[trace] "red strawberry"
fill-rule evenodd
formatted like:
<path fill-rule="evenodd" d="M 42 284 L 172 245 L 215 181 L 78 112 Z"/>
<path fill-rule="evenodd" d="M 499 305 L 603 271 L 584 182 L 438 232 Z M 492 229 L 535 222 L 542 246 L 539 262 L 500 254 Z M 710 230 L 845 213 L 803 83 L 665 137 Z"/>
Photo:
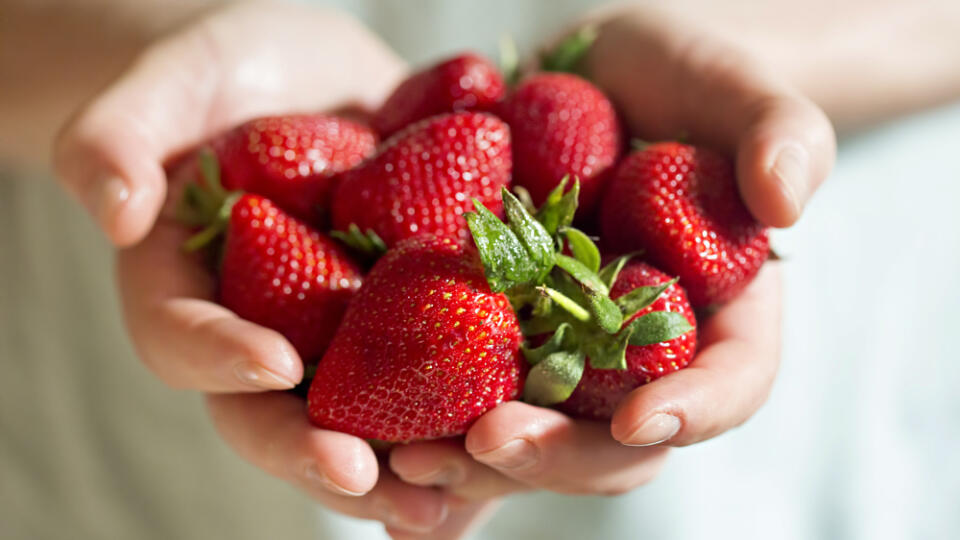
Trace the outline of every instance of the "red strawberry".
<path fill-rule="evenodd" d="M 329 205 L 333 175 L 355 166 L 375 152 L 376 137 L 371 128 L 351 120 L 324 114 L 306 114 L 260 118 L 241 125 L 213 143 L 222 168 L 224 186 L 228 189 L 248 191 L 268 197 L 285 210 L 301 218 L 316 221 L 319 209 L 326 209 Z"/>
<path fill-rule="evenodd" d="M 487 111 L 503 98 L 505 84 L 496 66 L 488 60 L 476 54 L 465 53 L 446 60 L 412 75 L 398 86 L 374 116 L 373 125 L 382 136 L 386 137 L 412 123 L 437 114 L 470 110 Z"/>
<path fill-rule="evenodd" d="M 304 360 L 316 360 L 326 349 L 346 309 L 348 301 L 361 284 L 361 271 L 338 244 L 281 210 L 265 197 L 246 194 L 233 205 L 225 238 L 220 271 L 219 302 L 243 318 L 280 332 L 289 340 Z"/>
<path fill-rule="evenodd" d="M 699 307 L 727 301 L 737 295 L 756 274 L 770 252 L 767 229 L 754 219 L 740 199 L 732 163 L 721 155 L 705 148 L 671 142 L 654 144 L 635 152 L 625 159 L 610 182 L 602 205 L 600 217 L 603 241 L 606 246 L 621 252 L 644 250 L 645 257 L 667 272 L 678 276 L 694 306 Z"/>
<path fill-rule="evenodd" d="M 472 207 L 471 198 L 477 198 L 495 212 L 501 211 L 500 188 L 509 184 L 511 164 L 509 128 L 502 121 L 488 114 L 466 112 L 441 115 L 413 124 L 387 141 L 373 159 L 341 176 L 333 201 L 333 222 L 336 229 L 346 231 L 352 223 L 364 231 L 373 230 L 389 246 L 405 238 L 425 233 L 463 238 L 469 234 L 462 214 Z"/>
<path fill-rule="evenodd" d="M 577 76 L 563 73 L 540 73 L 525 79 L 502 104 L 501 114 L 510 126 L 513 140 L 514 181 L 529 191 L 538 206 L 565 175 L 577 176 L 580 180 L 582 212 L 587 214 L 591 212 L 602 188 L 608 172 L 615 164 L 621 151 L 622 139 L 616 113 L 612 104 L 602 92 L 589 82 Z"/>
<path fill-rule="evenodd" d="M 652 303 L 624 322 L 625 324 L 655 310 L 682 314 L 694 329 L 669 341 L 642 346 L 630 345 L 626 348 L 626 370 L 596 369 L 587 362 L 581 380 L 571 396 L 558 407 L 574 416 L 593 419 L 609 419 L 622 399 L 634 389 L 662 376 L 686 367 L 692 361 L 696 348 L 696 321 L 685 292 L 679 285 L 673 283 Z M 620 273 L 610 292 L 611 298 L 618 298 L 640 287 L 658 286 L 671 281 L 670 277 L 643 262 L 633 262 L 626 265 Z"/>
<path fill-rule="evenodd" d="M 523 361 L 519 351 L 521 336 L 516 317 L 505 295 L 491 293 L 476 253 L 452 239 L 422 236 L 402 241 L 384 255 L 371 270 L 364 285 L 354 298 L 327 352 L 319 364 L 308 396 L 308 413 L 315 425 L 373 439 L 396 442 L 445 437 L 464 433 L 477 417 L 501 402 L 515 398 L 521 385 Z"/>

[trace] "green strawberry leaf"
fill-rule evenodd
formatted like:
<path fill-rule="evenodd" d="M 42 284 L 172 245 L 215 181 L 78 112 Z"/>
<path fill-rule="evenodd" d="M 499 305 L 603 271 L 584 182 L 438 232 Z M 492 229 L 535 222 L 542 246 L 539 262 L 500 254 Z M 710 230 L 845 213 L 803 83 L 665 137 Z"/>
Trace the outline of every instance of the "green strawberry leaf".
<path fill-rule="evenodd" d="M 524 389 L 524 400 L 535 405 L 547 406 L 562 402 L 570 397 L 582 377 L 585 366 L 585 355 L 581 352 L 557 351 L 547 356 L 535 365 L 528 374 Z"/>
<path fill-rule="evenodd" d="M 603 283 L 609 288 L 612 289 L 620 272 L 629 260 L 638 254 L 634 253 L 629 253 L 621 256 L 612 261 L 605 266 L 598 272 L 598 276 Z"/>
<path fill-rule="evenodd" d="M 541 57 L 541 68 L 545 71 L 556 71 L 572 73 L 577 73 L 581 62 L 597 38 L 597 28 L 593 25 L 585 25 L 576 32 L 563 40 L 553 49 Z"/>
<path fill-rule="evenodd" d="M 198 153 L 198 164 L 201 174 L 202 179 L 206 185 L 207 191 L 217 200 L 222 200 L 227 196 L 227 192 L 221 182 L 220 169 L 218 160 L 215 154 L 210 148 L 204 147 Z"/>
<path fill-rule="evenodd" d="M 581 262 L 589 269 L 595 273 L 599 271 L 601 259 L 599 250 L 593 241 L 584 233 L 578 229 L 567 227 L 563 231 L 569 246 L 575 258 Z"/>
<path fill-rule="evenodd" d="M 627 327 L 631 333 L 629 337 L 629 344 L 637 346 L 643 346 L 670 341 L 694 329 L 681 313 L 661 311 L 654 311 L 638 318 L 631 322 Z"/>
<path fill-rule="evenodd" d="M 537 210 L 530 193 L 527 189 L 522 186 L 517 185 L 512 187 L 513 192 L 523 206 L 531 215 L 537 215 Z"/>
<path fill-rule="evenodd" d="M 500 69 L 503 76 L 504 80 L 508 86 L 514 86 L 518 81 L 520 77 L 520 65 L 519 56 L 516 43 L 512 36 L 508 34 L 504 34 L 499 41 Z"/>
<path fill-rule="evenodd" d="M 579 189 L 579 180 L 575 178 L 574 183 L 570 190 L 564 193 L 569 177 L 565 176 L 550 193 L 536 214 L 536 218 L 543 226 L 550 236 L 556 236 L 560 228 L 567 226 L 572 222 L 578 206 Z"/>
<path fill-rule="evenodd" d="M 527 361 L 532 365 L 536 365 L 547 357 L 552 354 L 566 349 L 564 340 L 572 326 L 567 323 L 561 323 L 547 341 L 538 347 L 532 349 L 528 348 L 524 345 L 521 349 Z"/>
<path fill-rule="evenodd" d="M 677 278 L 673 279 L 660 285 L 638 287 L 614 300 L 623 314 L 624 318 L 629 318 L 650 305 L 669 287 L 673 284 L 677 282 Z"/>
<path fill-rule="evenodd" d="M 597 274 L 577 259 L 561 254 L 556 254 L 556 265 L 568 273 L 581 284 L 591 290 L 605 295 L 609 293 L 609 289 Z"/>
<path fill-rule="evenodd" d="M 597 323 L 603 330 L 609 334 L 613 334 L 619 331 L 623 322 L 623 317 L 621 312 L 617 305 L 611 300 L 607 294 L 591 291 L 587 291 L 589 302 L 589 309 L 593 317 Z"/>
<path fill-rule="evenodd" d="M 529 258 L 538 270 L 537 283 L 542 282 L 554 265 L 556 253 L 553 240 L 541 224 L 528 213 L 518 199 L 505 188 L 502 188 L 501 193 L 508 225 L 527 251 Z"/>
<path fill-rule="evenodd" d="M 591 366 L 596 369 L 613 369 L 622 370 L 627 369 L 627 364 L 625 354 L 633 329 L 629 327 L 616 334 L 599 339 L 592 340 L 585 345 Z"/>
<path fill-rule="evenodd" d="M 375 259 L 382 255 L 387 251 L 387 247 L 385 243 L 375 231 L 368 229 L 364 233 L 355 223 L 351 223 L 346 231 L 341 231 L 335 230 L 330 232 L 330 236 L 339 240 L 354 250 L 362 254 L 368 258 Z"/>
<path fill-rule="evenodd" d="M 464 214 L 485 270 L 486 277 L 493 292 L 502 292 L 512 287 L 532 282 L 540 275 L 540 269 L 532 261 L 524 245 L 512 230 L 477 200 L 473 199 L 476 212 Z"/>

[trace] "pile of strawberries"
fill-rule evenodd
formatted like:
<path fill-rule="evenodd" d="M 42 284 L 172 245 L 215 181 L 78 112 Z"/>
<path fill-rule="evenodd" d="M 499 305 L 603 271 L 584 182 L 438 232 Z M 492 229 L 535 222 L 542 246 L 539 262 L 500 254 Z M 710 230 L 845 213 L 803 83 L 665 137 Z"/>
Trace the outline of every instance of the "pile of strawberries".
<path fill-rule="evenodd" d="M 462 435 L 476 418 L 503 401 L 517 399 L 561 409 L 578 418 L 607 419 L 630 390 L 691 364 L 697 345 L 695 309 L 707 308 L 734 298 L 756 274 L 769 253 L 767 233 L 741 203 L 730 159 L 708 149 L 674 142 L 652 144 L 630 151 L 614 106 L 599 88 L 573 73 L 533 72 L 511 88 L 491 61 L 466 53 L 417 73 L 402 83 L 376 113 L 366 120 L 323 113 L 256 119 L 220 137 L 199 155 L 202 179 L 187 187 L 181 209 L 182 221 L 200 230 L 186 245 L 191 250 L 206 248 L 218 271 L 219 301 L 240 316 L 282 333 L 298 351 L 312 376 L 307 397 L 307 414 L 316 425 L 376 440 L 398 442 Z"/>

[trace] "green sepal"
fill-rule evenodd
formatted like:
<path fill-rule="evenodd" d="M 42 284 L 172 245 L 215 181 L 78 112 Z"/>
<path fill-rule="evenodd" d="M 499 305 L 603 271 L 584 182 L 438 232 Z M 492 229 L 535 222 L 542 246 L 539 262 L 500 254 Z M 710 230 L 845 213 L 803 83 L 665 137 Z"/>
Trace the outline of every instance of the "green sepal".
<path fill-rule="evenodd" d="M 203 147 L 198 153 L 198 165 L 201 173 L 201 177 L 210 193 L 215 199 L 220 200 L 226 197 L 227 193 L 221 182 L 221 176 L 219 163 L 214 151 L 207 147 Z"/>
<path fill-rule="evenodd" d="M 532 216 L 526 211 L 520 201 L 505 188 L 501 188 L 501 193 L 508 226 L 514 233 L 523 245 L 538 273 L 535 278 L 536 283 L 542 282 L 554 265 L 556 254 L 553 240 L 543 226 Z"/>
<path fill-rule="evenodd" d="M 626 356 L 625 356 L 633 329 L 632 330 L 629 326 L 616 334 L 600 339 L 592 340 L 585 344 L 586 352 L 589 358 L 590 364 L 594 369 L 613 369 L 622 370 L 627 369 Z"/>
<path fill-rule="evenodd" d="M 555 71 L 573 73 L 579 72 L 580 63 L 590 49 L 597 37 L 597 30 L 595 25 L 583 25 L 579 30 L 563 40 L 553 49 L 541 57 L 541 69 L 545 71 Z"/>
<path fill-rule="evenodd" d="M 227 194 L 212 221 L 206 228 L 193 235 L 185 241 L 182 247 L 185 252 L 194 252 L 206 247 L 221 237 L 228 227 L 231 213 L 233 207 L 242 195 L 242 192 L 223 192 Z"/>
<path fill-rule="evenodd" d="M 569 323 L 561 323 L 548 340 L 538 347 L 530 349 L 524 345 L 521 348 L 525 358 L 531 366 L 535 365 L 553 353 L 566 349 L 569 345 L 564 342 L 566 336 L 571 327 Z"/>
<path fill-rule="evenodd" d="M 585 366 L 585 355 L 578 350 L 574 351 L 560 350 L 547 356 L 535 365 L 527 375 L 523 396 L 525 401 L 534 405 L 547 406 L 563 402 L 570 397 L 582 377 Z"/>
<path fill-rule="evenodd" d="M 556 265 L 568 273 L 580 283 L 592 291 L 604 294 L 609 294 L 609 289 L 596 273 L 579 260 L 569 256 L 561 254 L 556 254 Z"/>
<path fill-rule="evenodd" d="M 611 290 L 620 272 L 629 260 L 637 254 L 635 253 L 629 253 L 621 256 L 612 261 L 598 271 L 598 276 L 603 283 Z"/>
<path fill-rule="evenodd" d="M 473 199 L 476 211 L 464 214 L 485 270 L 486 277 L 493 292 L 502 292 L 513 287 L 533 282 L 541 270 L 534 265 L 523 244 L 512 230 L 477 200 Z"/>
<path fill-rule="evenodd" d="M 503 34 L 499 41 L 499 58 L 500 68 L 504 81 L 508 86 L 512 86 L 516 84 L 520 77 L 520 63 L 518 50 L 515 41 L 512 36 L 508 34 Z"/>
<path fill-rule="evenodd" d="M 575 258 L 585 265 L 589 269 L 594 273 L 598 272 L 600 268 L 601 256 L 598 248 L 591 238 L 581 231 L 574 228 L 569 227 L 562 229 L 568 245 Z"/>
<path fill-rule="evenodd" d="M 617 305 L 610 299 L 608 295 L 592 291 L 588 291 L 589 305 L 589 309 L 594 319 L 601 328 L 609 334 L 613 334 L 619 331 L 623 323 L 623 316 Z"/>
<path fill-rule="evenodd" d="M 558 255 L 557 271 L 552 274 L 550 280 L 557 290 L 575 304 L 588 313 L 589 317 L 577 319 L 586 322 L 594 321 L 603 331 L 609 334 L 615 333 L 620 329 L 623 320 L 619 308 L 609 297 L 605 290 L 596 288 L 598 278 L 590 273 L 588 269 L 576 260 L 563 255 Z M 570 308 L 564 308 L 570 313 Z"/>
<path fill-rule="evenodd" d="M 374 230 L 368 229 L 364 232 L 355 223 L 351 223 L 348 227 L 346 231 L 335 230 L 330 232 L 330 236 L 340 241 L 357 252 L 369 259 L 377 259 L 387 251 L 387 247 L 385 243 Z"/>
<path fill-rule="evenodd" d="M 619 297 L 614 300 L 623 314 L 624 318 L 630 318 L 638 312 L 652 304 L 668 288 L 677 282 L 677 277 L 659 285 L 638 287 L 626 294 Z"/>
<path fill-rule="evenodd" d="M 549 194 L 537 212 L 536 219 L 540 222 L 551 237 L 555 237 L 561 228 L 571 224 L 577 209 L 580 190 L 579 179 L 574 178 L 574 182 L 570 190 L 565 192 L 566 186 L 569 180 L 569 176 L 564 176 L 557 185 Z"/>
<path fill-rule="evenodd" d="M 655 311 L 637 318 L 624 329 L 630 331 L 629 344 L 636 346 L 643 346 L 670 341 L 694 329 L 681 313 L 663 311 Z"/>
<path fill-rule="evenodd" d="M 530 192 L 524 187 L 519 185 L 512 186 L 512 189 L 514 194 L 518 199 L 526 210 L 532 215 L 537 215 L 537 209 L 532 199 Z"/>

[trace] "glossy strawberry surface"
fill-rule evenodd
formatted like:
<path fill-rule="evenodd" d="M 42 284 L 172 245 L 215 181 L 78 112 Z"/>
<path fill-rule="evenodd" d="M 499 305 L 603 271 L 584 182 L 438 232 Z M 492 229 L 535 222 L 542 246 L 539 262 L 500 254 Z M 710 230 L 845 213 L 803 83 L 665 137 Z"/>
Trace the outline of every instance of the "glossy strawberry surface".
<path fill-rule="evenodd" d="M 399 85 L 374 115 L 373 125 L 383 137 L 388 136 L 412 123 L 437 114 L 472 110 L 489 111 L 503 98 L 506 86 L 496 66 L 486 58 L 472 53 L 466 53 L 445 60 L 412 75 Z"/>
<path fill-rule="evenodd" d="M 332 175 L 354 167 L 375 152 L 377 137 L 371 128 L 355 121 L 326 114 L 304 114 L 261 118 L 244 124 L 212 143 L 222 170 L 222 182 L 227 189 L 247 191 L 268 197 L 285 210 L 303 219 L 315 222 L 328 207 L 333 187 Z"/>
<path fill-rule="evenodd" d="M 514 182 L 526 188 L 538 206 L 566 174 L 579 178 L 581 187 L 580 206 L 582 215 L 590 214 L 594 208 L 608 175 L 620 155 L 622 138 L 615 110 L 608 98 L 591 83 L 575 75 L 560 73 L 540 73 L 524 79 L 501 106 L 501 114 L 510 126 L 513 140 L 514 162 Z"/>
<path fill-rule="evenodd" d="M 644 251 L 644 256 L 668 273 L 679 277 L 694 306 L 699 307 L 726 302 L 736 296 L 756 274 L 769 254 L 769 242 L 766 228 L 752 217 L 739 196 L 733 162 L 712 150 L 684 144 L 670 142 L 651 145 L 628 156 L 618 168 L 608 187 L 599 216 L 604 247 L 617 252 Z"/>
<path fill-rule="evenodd" d="M 288 214 L 264 197 L 246 194 L 233 205 L 226 235 L 220 270 L 219 301 L 243 318 L 280 332 L 291 342 L 305 362 L 316 361 L 324 352 L 345 311 L 349 300 L 361 285 L 361 271 L 340 246 L 329 238 Z"/>
<path fill-rule="evenodd" d="M 437 438 L 463 434 L 476 418 L 501 402 L 515 398 L 521 388 L 524 365 L 519 349 L 521 335 L 517 320 L 506 295 L 491 293 L 476 253 L 452 239 L 422 236 L 400 242 L 376 263 L 348 309 L 339 330 L 319 366 L 308 396 L 308 415 L 316 425 L 372 439 L 395 442 Z"/>
<path fill-rule="evenodd" d="M 490 114 L 466 112 L 435 116 L 409 126 L 385 142 L 376 156 L 359 167 L 342 175 L 335 195 L 333 207 L 333 222 L 336 229 L 345 230 L 354 223 L 364 231 L 372 229 L 390 246 L 400 240 L 426 233 L 463 239 L 469 235 L 463 213 L 473 209 L 472 197 L 477 199 L 497 214 L 502 211 L 500 188 L 509 184 L 511 167 L 510 137 L 508 125 Z"/>

